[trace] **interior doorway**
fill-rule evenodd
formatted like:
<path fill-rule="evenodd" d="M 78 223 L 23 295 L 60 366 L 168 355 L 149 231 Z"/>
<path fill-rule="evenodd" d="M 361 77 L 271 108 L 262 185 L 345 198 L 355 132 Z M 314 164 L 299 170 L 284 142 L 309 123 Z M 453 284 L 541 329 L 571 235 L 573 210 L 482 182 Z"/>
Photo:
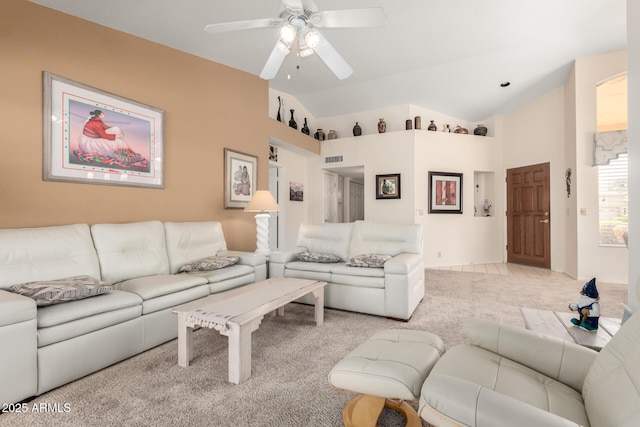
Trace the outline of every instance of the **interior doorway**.
<path fill-rule="evenodd" d="M 551 219 L 550 204 L 550 167 L 547 163 L 507 169 L 507 262 L 550 269 L 551 265 L 550 246 L 550 223 Z"/>
<path fill-rule="evenodd" d="M 342 167 L 327 169 L 324 172 L 324 222 L 351 222 L 364 219 L 364 166 L 357 166 L 355 167 Z"/>
<path fill-rule="evenodd" d="M 283 217 L 283 212 L 270 212 L 269 225 L 269 245 L 272 252 L 279 251 L 281 239 L 281 231 L 285 229 L 281 225 L 281 220 Z M 281 193 L 280 172 L 280 168 L 275 166 L 269 165 L 269 190 L 272 195 L 282 210 L 283 206 Z"/>

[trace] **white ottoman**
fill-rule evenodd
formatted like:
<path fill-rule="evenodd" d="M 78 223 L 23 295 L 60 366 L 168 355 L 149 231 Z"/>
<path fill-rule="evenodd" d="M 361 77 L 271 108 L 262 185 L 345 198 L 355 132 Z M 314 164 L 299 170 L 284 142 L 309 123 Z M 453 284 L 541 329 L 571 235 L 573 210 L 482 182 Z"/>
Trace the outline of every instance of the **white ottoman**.
<path fill-rule="evenodd" d="M 332 386 L 363 394 L 367 396 L 358 396 L 347 403 L 343 411 L 343 419 L 345 426 L 375 426 L 378 417 L 385 406 L 402 412 L 407 419 L 407 425 L 422 425 L 414 409 L 403 400 L 417 400 L 426 377 L 445 350 L 442 340 L 436 335 L 428 332 L 413 330 L 385 330 L 377 333 L 353 350 L 337 363 L 329 374 L 329 381 Z"/>

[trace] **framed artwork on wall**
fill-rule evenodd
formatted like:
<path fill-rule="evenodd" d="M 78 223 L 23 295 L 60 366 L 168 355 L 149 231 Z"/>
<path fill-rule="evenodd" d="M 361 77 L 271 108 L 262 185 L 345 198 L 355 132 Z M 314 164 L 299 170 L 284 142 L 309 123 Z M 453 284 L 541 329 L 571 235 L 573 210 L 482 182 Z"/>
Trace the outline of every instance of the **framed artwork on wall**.
<path fill-rule="evenodd" d="M 44 71 L 43 76 L 43 180 L 48 181 L 77 182 L 81 183 L 155 188 L 160 189 L 164 188 L 163 127 L 163 111 Z"/>
<path fill-rule="evenodd" d="M 303 201 L 304 190 L 304 186 L 303 183 L 295 182 L 290 181 L 289 185 L 290 189 L 290 201 Z"/>
<path fill-rule="evenodd" d="M 376 175 L 376 199 L 401 199 L 401 183 L 400 174 L 388 174 L 386 175 Z"/>
<path fill-rule="evenodd" d="M 257 158 L 258 157 L 224 148 L 225 165 L 224 170 L 225 187 L 224 194 L 225 199 L 224 208 L 244 208 L 251 199 L 256 189 L 257 175 Z"/>
<path fill-rule="evenodd" d="M 463 174 L 459 173 L 439 172 L 429 172 L 429 213 L 453 213 L 462 214 L 462 186 Z"/>

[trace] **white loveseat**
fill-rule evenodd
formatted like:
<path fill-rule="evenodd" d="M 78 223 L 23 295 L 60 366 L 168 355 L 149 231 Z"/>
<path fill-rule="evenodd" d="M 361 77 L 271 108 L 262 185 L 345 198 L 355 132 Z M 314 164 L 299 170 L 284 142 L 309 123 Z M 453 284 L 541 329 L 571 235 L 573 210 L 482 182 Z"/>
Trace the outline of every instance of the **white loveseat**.
<path fill-rule="evenodd" d="M 271 253 L 269 263 L 269 277 L 293 277 L 320 280 L 328 283 L 325 289 L 325 306 L 329 307 L 405 320 L 409 319 L 424 295 L 424 263 L 422 254 L 423 244 L 421 225 L 417 224 L 386 224 L 363 221 L 353 223 L 303 224 L 299 227 L 296 250 Z M 347 266 L 346 261 L 361 254 L 378 254 L 393 256 L 380 268 Z M 300 261 L 298 256 L 304 252 L 335 255 L 341 258 L 339 262 L 328 263 Z M 314 303 L 308 298 L 301 301 L 307 303 Z"/>
<path fill-rule="evenodd" d="M 266 260 L 264 255 L 228 251 L 220 222 L 170 222 L 148 221 L 127 224 L 80 224 L 49 227 L 0 230 L 0 393 L 0 404 L 17 402 L 60 386 L 177 337 L 177 318 L 171 311 L 173 307 L 218 292 L 266 279 Z M 98 296 L 46 306 L 36 306 L 34 299 L 8 291 L 11 286 L 28 282 L 62 279 L 78 275 L 87 275 L 114 285 L 115 290 Z M 237 264 L 212 271 L 176 274 L 182 264 L 211 256 L 233 256 L 241 258 Z"/>

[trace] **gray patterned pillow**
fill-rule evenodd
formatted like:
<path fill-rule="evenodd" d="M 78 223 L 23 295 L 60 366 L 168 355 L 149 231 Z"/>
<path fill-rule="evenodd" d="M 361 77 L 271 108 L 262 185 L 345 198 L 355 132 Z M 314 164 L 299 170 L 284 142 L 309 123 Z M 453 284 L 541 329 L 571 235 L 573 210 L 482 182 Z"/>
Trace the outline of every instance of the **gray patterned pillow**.
<path fill-rule="evenodd" d="M 236 264 L 240 258 L 236 256 L 211 256 L 194 261 L 181 266 L 178 272 L 181 273 L 185 273 L 197 271 L 210 271 L 223 268 L 232 265 Z"/>
<path fill-rule="evenodd" d="M 307 262 L 324 263 L 336 263 L 342 261 L 340 257 L 332 254 L 322 253 L 307 252 L 303 252 L 298 255 L 298 260 Z"/>
<path fill-rule="evenodd" d="M 113 290 L 112 286 L 102 281 L 86 275 L 81 275 L 57 280 L 30 282 L 12 286 L 8 289 L 15 293 L 32 298 L 36 301 L 37 306 L 44 306 L 82 299 L 110 292 Z"/>
<path fill-rule="evenodd" d="M 347 261 L 346 265 L 356 267 L 367 267 L 382 268 L 387 260 L 391 259 L 393 257 L 391 255 L 377 254 L 362 254 L 351 258 Z"/>

